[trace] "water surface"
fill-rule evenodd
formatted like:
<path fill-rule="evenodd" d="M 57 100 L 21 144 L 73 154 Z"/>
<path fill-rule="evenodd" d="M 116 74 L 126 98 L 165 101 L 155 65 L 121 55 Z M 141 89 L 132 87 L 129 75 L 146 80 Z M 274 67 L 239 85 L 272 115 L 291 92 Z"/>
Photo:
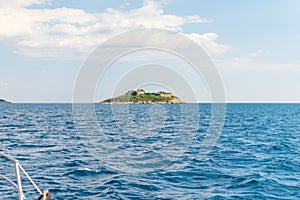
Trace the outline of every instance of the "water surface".
<path fill-rule="evenodd" d="M 130 105 L 129 111 L 123 110 L 116 107 L 112 110 L 110 105 L 96 105 L 96 122 L 102 129 L 98 132 L 92 129 L 89 120 L 82 120 L 83 125 L 78 129 L 73 117 L 72 104 L 10 104 L 0 106 L 0 147 L 2 151 L 20 160 L 23 166 L 42 189 L 49 189 L 53 194 L 55 199 L 300 199 L 300 104 L 227 104 L 227 113 L 223 131 L 218 141 L 210 153 L 203 158 L 198 155 L 210 121 L 210 104 L 200 104 L 199 116 L 183 114 L 180 105 L 168 105 L 161 107 L 154 107 L 150 105 Z M 0 199 L 16 199 L 16 193 L 12 187 L 5 182 L 0 181 Z M 0 173 L 13 178 L 13 169 L 10 164 L 1 158 Z M 25 194 L 32 199 L 36 199 L 36 193 L 33 187 L 24 178 L 23 182 Z M 84 136 L 89 134 L 95 138 L 94 143 L 86 144 L 81 139 L 79 135 Z M 181 146 L 174 148 L 173 143 L 185 139 Z M 122 112 L 129 114 L 122 118 Z M 169 155 L 168 159 L 160 155 Z"/>

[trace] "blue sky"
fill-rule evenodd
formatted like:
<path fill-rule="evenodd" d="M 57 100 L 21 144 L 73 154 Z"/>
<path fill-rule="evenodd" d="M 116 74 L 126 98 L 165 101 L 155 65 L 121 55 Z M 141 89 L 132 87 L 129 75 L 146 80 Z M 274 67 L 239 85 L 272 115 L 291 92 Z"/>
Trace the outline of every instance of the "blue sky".
<path fill-rule="evenodd" d="M 227 102 L 300 102 L 300 42 L 300 2 L 296 0 L 288 0 L 240 1 L 234 0 L 220 1 L 214 0 L 206 1 L 202 0 L 134 1 L 74 0 L 22 0 L 8 0 L 0 2 L 0 50 L 2 61 L 0 67 L 0 98 L 15 102 L 71 102 L 74 82 L 79 71 L 85 59 L 93 49 L 109 38 L 124 31 L 128 31 L 143 27 L 150 28 L 163 28 L 179 32 L 191 38 L 207 51 L 219 72 L 224 84 Z M 109 97 L 108 92 L 100 98 Z M 111 76 L 115 76 L 112 70 Z"/>

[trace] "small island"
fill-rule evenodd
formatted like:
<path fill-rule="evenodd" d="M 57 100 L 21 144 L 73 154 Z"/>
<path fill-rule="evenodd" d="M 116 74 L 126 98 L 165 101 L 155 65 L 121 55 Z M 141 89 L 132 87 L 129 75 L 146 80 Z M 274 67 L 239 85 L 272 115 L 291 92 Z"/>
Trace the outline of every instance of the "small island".
<path fill-rule="evenodd" d="M 126 93 L 123 95 L 108 99 L 105 100 L 97 103 L 98 104 L 180 104 L 184 103 L 177 97 L 168 92 L 164 92 L 160 91 L 156 93 L 146 93 L 143 89 L 139 89 L 137 90 L 131 90 Z"/>
<path fill-rule="evenodd" d="M 0 104 L 5 103 L 11 103 L 2 99 L 0 99 Z"/>

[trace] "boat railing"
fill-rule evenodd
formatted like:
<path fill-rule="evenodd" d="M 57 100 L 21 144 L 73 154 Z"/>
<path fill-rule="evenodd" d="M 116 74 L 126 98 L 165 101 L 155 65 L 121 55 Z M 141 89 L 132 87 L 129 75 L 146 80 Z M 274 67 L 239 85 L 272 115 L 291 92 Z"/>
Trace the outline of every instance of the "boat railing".
<path fill-rule="evenodd" d="M 11 157 L 1 152 L 0 151 L 0 156 L 1 156 L 14 163 L 16 178 L 16 182 L 12 181 L 12 180 L 5 176 L 0 174 L 0 178 L 7 182 L 17 189 L 18 193 L 18 199 L 21 200 L 28 200 L 28 198 L 26 198 L 22 188 L 21 173 L 19 172 L 22 172 L 27 178 L 37 191 L 39 193 L 40 197 L 39 199 L 49 199 L 51 198 L 51 194 L 47 191 L 43 192 L 41 190 L 29 175 L 22 166 L 18 160 Z M 45 198 L 48 197 L 50 198 Z"/>

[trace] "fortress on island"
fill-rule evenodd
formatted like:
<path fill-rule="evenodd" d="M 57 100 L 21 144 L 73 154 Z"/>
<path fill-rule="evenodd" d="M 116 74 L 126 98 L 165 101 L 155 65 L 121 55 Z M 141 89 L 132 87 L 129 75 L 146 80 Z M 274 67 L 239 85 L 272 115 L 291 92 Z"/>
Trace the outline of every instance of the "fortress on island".
<path fill-rule="evenodd" d="M 180 100 L 180 99 L 169 92 L 166 92 L 160 91 L 156 93 L 146 93 L 143 89 L 140 89 L 136 90 L 130 90 L 126 93 L 123 95 L 112 98 L 107 99 L 97 103 L 100 104 L 180 104 L 185 103 Z"/>

